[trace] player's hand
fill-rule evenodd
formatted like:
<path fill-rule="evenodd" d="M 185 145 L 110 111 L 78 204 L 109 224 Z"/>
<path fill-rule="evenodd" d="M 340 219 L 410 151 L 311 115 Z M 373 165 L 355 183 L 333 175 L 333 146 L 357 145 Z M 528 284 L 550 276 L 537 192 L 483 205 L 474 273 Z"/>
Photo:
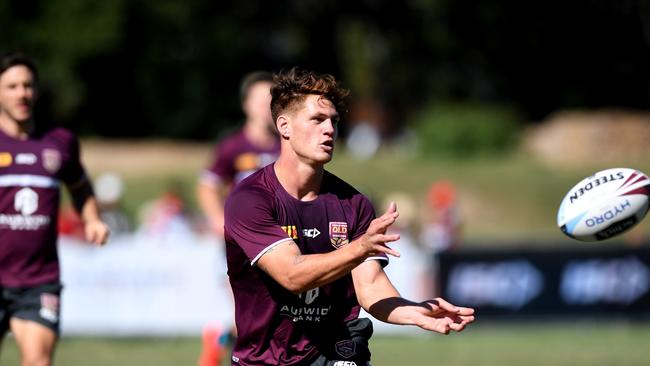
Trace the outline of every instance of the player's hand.
<path fill-rule="evenodd" d="M 386 243 L 396 241 L 400 238 L 399 234 L 386 234 L 387 229 L 395 222 L 399 215 L 395 203 L 391 202 L 386 212 L 381 216 L 371 222 L 365 234 L 361 237 L 360 244 L 365 252 L 370 256 L 380 253 L 385 253 L 397 257 L 401 255 L 396 251 L 386 245 Z"/>
<path fill-rule="evenodd" d="M 105 223 L 100 220 L 93 220 L 85 223 L 85 236 L 87 241 L 99 246 L 104 245 L 107 241 L 110 234 L 109 228 Z"/>
<path fill-rule="evenodd" d="M 469 324 L 475 320 L 474 313 L 474 309 L 465 307 L 459 307 L 452 304 L 441 298 L 437 298 L 423 302 L 414 310 L 418 313 L 416 324 L 421 328 L 443 334 L 449 334 L 450 331 L 460 332 Z"/>

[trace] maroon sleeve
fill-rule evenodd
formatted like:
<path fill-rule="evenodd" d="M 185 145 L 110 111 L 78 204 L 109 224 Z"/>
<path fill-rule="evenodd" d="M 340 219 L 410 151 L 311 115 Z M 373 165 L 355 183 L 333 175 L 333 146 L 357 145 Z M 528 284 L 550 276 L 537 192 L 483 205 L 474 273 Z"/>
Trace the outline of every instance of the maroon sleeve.
<path fill-rule="evenodd" d="M 278 244 L 292 239 L 282 229 L 275 218 L 273 203 L 273 197 L 266 192 L 250 187 L 244 189 L 237 190 L 230 195 L 226 202 L 224 210 L 225 230 L 225 237 L 226 241 L 234 243 L 242 249 L 253 265 L 264 253 Z"/>
<path fill-rule="evenodd" d="M 78 140 L 75 135 L 68 131 L 63 129 L 58 129 L 56 135 L 58 142 L 59 142 L 63 160 L 63 164 L 60 171 L 60 179 L 68 185 L 73 185 L 80 182 L 84 179 L 86 179 L 86 173 L 81 163 L 80 154 L 80 145 Z"/>
<path fill-rule="evenodd" d="M 234 162 L 234 156 L 232 148 L 229 147 L 228 141 L 223 141 L 215 147 L 211 164 L 206 171 L 213 177 L 211 179 L 223 181 L 229 183 L 234 180 L 235 173 Z"/>
<path fill-rule="evenodd" d="M 361 194 L 359 194 L 352 199 L 357 202 L 354 202 L 357 214 L 357 221 L 355 226 L 350 234 L 351 239 L 355 240 L 366 232 L 370 224 L 376 217 L 374 209 L 368 198 Z"/>
<path fill-rule="evenodd" d="M 357 221 L 355 226 L 350 234 L 351 239 L 354 240 L 365 234 L 370 224 L 376 217 L 375 211 L 369 199 L 365 195 L 359 194 L 353 198 L 356 207 L 357 217 Z M 387 255 L 382 253 L 372 257 L 367 258 L 367 260 L 379 260 L 382 266 L 386 266 L 389 262 L 389 259 Z"/>

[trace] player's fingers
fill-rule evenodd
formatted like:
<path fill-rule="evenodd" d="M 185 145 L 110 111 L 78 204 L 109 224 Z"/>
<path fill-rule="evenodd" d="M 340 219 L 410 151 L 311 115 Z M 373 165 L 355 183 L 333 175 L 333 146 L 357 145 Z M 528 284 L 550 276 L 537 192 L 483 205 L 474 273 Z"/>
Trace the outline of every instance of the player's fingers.
<path fill-rule="evenodd" d="M 442 334 L 446 334 L 445 335 L 449 334 L 450 330 L 450 323 L 446 322 L 439 322 L 436 327 L 436 331 Z"/>
<path fill-rule="evenodd" d="M 397 211 L 397 206 L 395 202 L 393 201 L 392 200 L 389 204 L 389 205 L 386 212 L 388 214 L 392 213 L 396 213 Z"/>
<path fill-rule="evenodd" d="M 474 314 L 475 312 L 476 311 L 472 308 L 464 307 L 455 306 L 458 310 L 457 314 L 460 315 L 466 316 L 470 316 Z"/>
<path fill-rule="evenodd" d="M 390 242 L 394 242 L 400 239 L 400 235 L 398 234 L 379 234 L 381 235 L 377 235 L 376 240 L 377 242 L 386 243 Z"/>
<path fill-rule="evenodd" d="M 396 257 L 400 257 L 401 255 L 399 252 L 389 247 L 384 244 L 378 244 L 374 246 L 374 250 L 377 252 L 383 253 Z"/>
<path fill-rule="evenodd" d="M 108 239 L 110 236 L 110 230 L 106 229 L 104 229 L 97 243 L 99 245 L 105 245 L 108 240 Z"/>
<path fill-rule="evenodd" d="M 388 227 L 394 223 L 396 219 L 384 218 L 377 218 L 379 219 L 375 219 L 369 227 L 367 231 L 367 235 L 383 234 L 387 231 Z"/>
<path fill-rule="evenodd" d="M 449 324 L 449 328 L 454 331 L 459 332 L 461 332 L 464 328 L 465 330 L 466 323 L 462 323 L 462 322 L 460 323 L 453 323 Z"/>
<path fill-rule="evenodd" d="M 474 322 L 475 318 L 474 316 L 461 316 L 461 322 L 464 324 L 469 324 L 473 322 Z"/>
<path fill-rule="evenodd" d="M 436 302 L 438 307 L 443 310 L 454 313 L 459 313 L 460 309 L 442 298 L 439 297 L 435 299 L 435 303 Z"/>

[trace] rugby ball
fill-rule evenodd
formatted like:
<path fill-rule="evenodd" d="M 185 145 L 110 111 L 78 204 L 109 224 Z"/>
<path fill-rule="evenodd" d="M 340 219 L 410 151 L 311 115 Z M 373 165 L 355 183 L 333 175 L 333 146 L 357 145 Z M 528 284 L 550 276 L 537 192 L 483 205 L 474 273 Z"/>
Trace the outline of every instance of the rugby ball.
<path fill-rule="evenodd" d="M 565 234 L 572 238 L 583 241 L 600 241 L 616 236 L 632 228 L 644 218 L 648 210 L 648 197 L 650 193 L 650 180 L 647 175 L 637 170 L 626 168 L 615 168 L 601 171 L 582 180 L 571 189 L 562 200 L 557 217 L 557 225 Z"/>

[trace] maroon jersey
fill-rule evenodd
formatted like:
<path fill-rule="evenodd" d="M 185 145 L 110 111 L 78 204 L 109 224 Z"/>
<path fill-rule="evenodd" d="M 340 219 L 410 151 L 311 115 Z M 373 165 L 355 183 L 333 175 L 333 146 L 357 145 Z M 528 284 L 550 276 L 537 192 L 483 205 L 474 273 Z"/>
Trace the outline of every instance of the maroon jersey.
<path fill-rule="evenodd" d="M 315 200 L 306 202 L 298 200 L 288 194 L 278 181 L 272 164 L 252 175 L 240 183 L 226 201 L 225 210 L 225 235 L 229 278 L 235 298 L 235 317 L 238 335 L 233 354 L 233 365 L 302 365 L 320 355 L 319 349 L 332 345 L 340 334 L 346 321 L 357 318 L 360 310 L 350 273 L 331 283 L 298 295 L 292 294 L 255 265 L 268 250 L 281 243 L 293 240 L 304 254 L 327 253 L 337 249 L 365 233 L 370 223 L 375 217 L 374 210 L 368 199 L 346 183 L 330 173 L 325 172 L 320 193 Z M 383 260 L 387 257 L 376 257 Z"/>
<path fill-rule="evenodd" d="M 57 128 L 25 140 L 15 139 L 0 131 L 0 286 L 15 287 L 25 287 L 59 281 L 59 265 L 56 245 L 57 237 L 57 221 L 60 197 L 59 188 L 61 183 L 73 184 L 85 179 L 85 173 L 79 161 L 79 147 L 77 139 L 66 129 Z"/>
<path fill-rule="evenodd" d="M 279 142 L 269 148 L 261 148 L 253 144 L 246 136 L 242 130 L 239 131 L 225 138 L 216 145 L 212 162 L 209 168 L 203 171 L 201 179 L 208 182 L 222 181 L 228 184 L 236 184 L 254 172 L 276 160 L 279 154 L 280 148 Z"/>

